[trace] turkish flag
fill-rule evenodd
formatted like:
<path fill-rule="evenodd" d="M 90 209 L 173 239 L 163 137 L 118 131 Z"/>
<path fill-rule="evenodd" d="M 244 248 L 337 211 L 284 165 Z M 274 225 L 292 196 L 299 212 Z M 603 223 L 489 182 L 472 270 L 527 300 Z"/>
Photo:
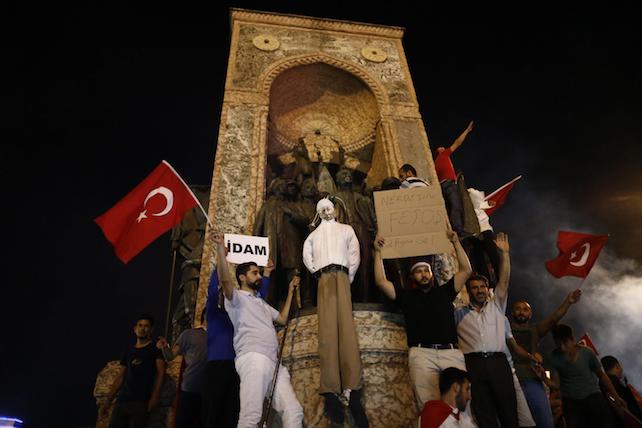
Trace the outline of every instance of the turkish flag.
<path fill-rule="evenodd" d="M 599 254 L 608 239 L 608 235 L 595 235 L 564 231 L 558 231 L 557 246 L 559 250 L 559 254 L 557 258 L 547 261 L 545 265 L 548 271 L 557 278 L 568 275 L 585 278 L 589 273 Z"/>
<path fill-rule="evenodd" d="M 500 207 L 504 204 L 508 196 L 508 194 L 514 186 L 515 182 L 523 177 L 520 175 L 502 186 L 487 196 L 486 196 L 485 200 L 490 202 L 494 202 L 494 205 L 490 208 L 484 210 L 489 216 Z"/>
<path fill-rule="evenodd" d="M 162 161 L 144 180 L 108 211 L 94 220 L 99 225 L 108 241 L 112 243 L 116 254 L 121 261 L 127 263 L 143 249 L 161 235 L 179 223 L 185 214 L 199 203 L 197 199 L 187 185 L 171 166 L 166 161 Z"/>
<path fill-rule="evenodd" d="M 590 348 L 596 355 L 600 355 L 599 354 L 595 346 L 589 336 L 586 332 L 580 339 L 578 342 L 579 345 Z"/>

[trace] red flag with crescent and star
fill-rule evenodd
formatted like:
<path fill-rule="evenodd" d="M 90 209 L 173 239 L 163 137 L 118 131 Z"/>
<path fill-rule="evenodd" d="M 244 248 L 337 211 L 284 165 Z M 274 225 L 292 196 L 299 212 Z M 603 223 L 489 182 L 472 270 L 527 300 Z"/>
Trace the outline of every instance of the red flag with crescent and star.
<path fill-rule="evenodd" d="M 545 263 L 546 268 L 551 274 L 557 278 L 564 276 L 574 276 L 584 278 L 588 275 L 598 256 L 608 239 L 608 235 L 593 235 L 589 234 L 565 231 L 558 231 L 557 244 L 559 252 L 558 257 Z"/>
<path fill-rule="evenodd" d="M 163 160 L 144 180 L 108 211 L 94 220 L 99 225 L 108 241 L 113 245 L 117 257 L 126 264 L 135 256 L 158 237 L 179 223 L 188 211 L 200 204 L 190 189 L 169 163 Z"/>

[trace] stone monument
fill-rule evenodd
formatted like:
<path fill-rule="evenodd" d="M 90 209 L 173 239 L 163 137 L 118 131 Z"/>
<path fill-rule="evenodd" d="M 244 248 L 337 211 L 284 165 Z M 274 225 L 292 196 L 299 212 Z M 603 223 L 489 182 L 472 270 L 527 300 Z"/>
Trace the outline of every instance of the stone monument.
<path fill-rule="evenodd" d="M 231 43 L 208 212 L 214 229 L 227 233 L 252 234 L 256 217 L 265 201 L 267 185 L 272 178 L 280 175 L 301 182 L 313 175 L 320 178 L 346 167 L 360 175 L 369 187 L 378 186 L 385 177 L 397 175 L 398 167 L 407 162 L 415 165 L 419 176 L 433 183 L 437 182 L 427 138 L 402 45 L 403 28 L 234 9 L 231 13 Z M 363 365 L 365 407 L 372 427 L 410 427 L 417 423 L 407 367 L 407 351 L 402 316 L 385 312 L 376 304 L 355 305 L 354 311 Z M 322 401 L 317 392 L 319 363 L 316 351 L 316 316 L 313 310 L 293 320 L 286 339 L 284 362 L 290 369 L 293 384 L 305 411 L 305 426 L 325 427 L 330 424 L 322 415 Z M 203 250 L 196 313 L 200 312 L 206 301 L 207 286 L 215 258 L 214 246 L 206 240 Z"/>

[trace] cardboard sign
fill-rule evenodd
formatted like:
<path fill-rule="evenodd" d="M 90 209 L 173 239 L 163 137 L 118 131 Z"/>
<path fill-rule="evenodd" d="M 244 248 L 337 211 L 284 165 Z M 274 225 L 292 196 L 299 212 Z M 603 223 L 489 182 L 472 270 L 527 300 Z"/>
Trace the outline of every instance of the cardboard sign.
<path fill-rule="evenodd" d="M 398 258 L 447 253 L 452 252 L 453 247 L 446 234 L 447 226 L 447 215 L 440 187 L 436 186 L 430 186 L 396 190 L 381 191 L 373 193 L 379 230 L 379 234 L 385 238 L 386 243 L 382 251 L 382 258 Z"/>
<path fill-rule="evenodd" d="M 233 234 L 225 234 L 224 239 L 225 245 L 228 249 L 228 253 L 226 258 L 228 262 L 238 264 L 248 262 L 253 262 L 260 266 L 266 266 L 268 262 L 269 252 L 269 241 L 267 237 L 261 237 Z"/>

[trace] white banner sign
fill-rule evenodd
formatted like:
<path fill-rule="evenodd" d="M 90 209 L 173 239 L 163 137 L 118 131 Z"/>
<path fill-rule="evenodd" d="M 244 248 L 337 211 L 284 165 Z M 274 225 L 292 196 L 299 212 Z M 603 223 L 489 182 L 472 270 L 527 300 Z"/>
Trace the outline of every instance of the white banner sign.
<path fill-rule="evenodd" d="M 450 253 L 453 247 L 447 237 L 447 215 L 440 187 L 435 186 L 373 192 L 379 232 L 386 240 L 382 253 L 382 258 L 399 258 L 446 253 Z"/>
<path fill-rule="evenodd" d="M 253 262 L 260 266 L 267 266 L 269 254 L 269 241 L 267 237 L 262 237 L 232 234 L 224 234 L 225 245 L 228 249 L 227 260 L 231 263 L 238 264 L 248 262 Z"/>

